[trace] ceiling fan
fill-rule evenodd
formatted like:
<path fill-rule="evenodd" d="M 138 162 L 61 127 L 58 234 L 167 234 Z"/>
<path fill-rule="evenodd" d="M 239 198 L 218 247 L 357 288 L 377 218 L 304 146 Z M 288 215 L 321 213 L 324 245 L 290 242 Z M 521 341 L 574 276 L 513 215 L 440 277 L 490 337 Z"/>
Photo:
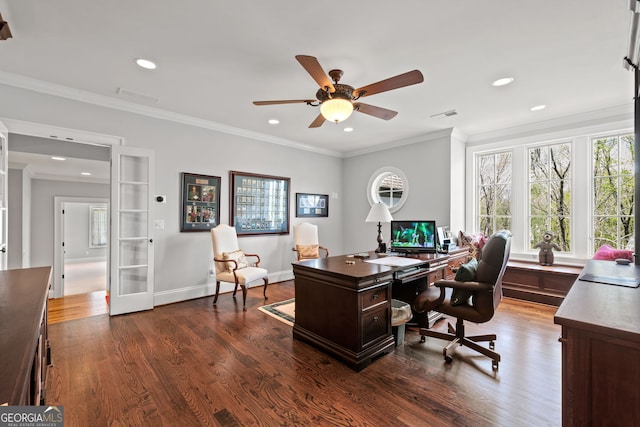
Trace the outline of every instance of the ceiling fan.
<path fill-rule="evenodd" d="M 310 106 L 320 106 L 321 112 L 308 128 L 320 127 L 327 120 L 337 123 L 349 117 L 354 110 L 385 120 L 389 120 L 396 116 L 398 112 L 357 101 L 363 97 L 423 82 L 424 78 L 420 70 L 414 70 L 365 86 L 356 89 L 349 85 L 339 83 L 343 74 L 343 70 L 335 69 L 330 70 L 327 76 L 316 58 L 312 56 L 302 55 L 297 55 L 296 58 L 303 67 L 320 86 L 316 94 L 316 99 L 265 101 L 253 101 L 254 106 L 299 103 L 304 103 Z"/>

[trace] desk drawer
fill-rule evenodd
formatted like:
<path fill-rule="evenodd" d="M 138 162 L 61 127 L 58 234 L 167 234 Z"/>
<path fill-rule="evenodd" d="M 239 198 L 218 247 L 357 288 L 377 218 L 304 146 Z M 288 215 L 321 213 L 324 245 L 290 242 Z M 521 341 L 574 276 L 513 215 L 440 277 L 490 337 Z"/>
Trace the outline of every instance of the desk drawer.
<path fill-rule="evenodd" d="M 382 337 L 388 337 L 390 325 L 390 309 L 387 304 L 379 308 L 371 310 L 363 314 L 361 318 L 362 338 L 362 347 L 366 347 L 370 343 Z"/>
<path fill-rule="evenodd" d="M 377 287 L 373 289 L 365 291 L 360 294 L 360 305 L 363 312 L 370 308 L 384 303 L 388 303 L 390 298 L 389 294 L 390 284 L 385 284 L 385 285 Z"/>

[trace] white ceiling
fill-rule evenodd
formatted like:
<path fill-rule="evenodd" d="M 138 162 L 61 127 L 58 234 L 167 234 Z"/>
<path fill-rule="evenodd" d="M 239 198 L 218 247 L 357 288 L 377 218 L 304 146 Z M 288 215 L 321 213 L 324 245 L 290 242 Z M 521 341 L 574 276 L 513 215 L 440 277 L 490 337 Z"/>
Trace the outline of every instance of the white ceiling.
<path fill-rule="evenodd" d="M 54 179 L 58 180 L 63 179 L 86 182 L 104 183 L 108 183 L 110 178 L 109 162 L 65 157 L 64 161 L 50 159 L 53 156 L 32 153 L 14 152 L 9 152 L 10 168 L 23 168 L 28 165 L 30 174 L 35 178 L 44 179 Z M 83 172 L 90 173 L 89 176 L 81 175 Z"/>
<path fill-rule="evenodd" d="M 449 0 L 351 1 L 332 3 L 285 0 L 256 1 L 166 0 L 123 0 L 101 1 L 71 0 L 0 0 L 0 11 L 11 28 L 14 38 L 0 42 L 0 83 L 41 86 L 45 82 L 82 99 L 111 100 L 114 107 L 133 103 L 151 113 L 161 110 L 201 120 L 207 126 L 237 128 L 267 140 L 299 144 L 342 155 L 364 150 L 371 146 L 415 139 L 429 132 L 452 127 L 471 137 L 498 130 L 632 104 L 633 75 L 621 66 L 626 54 L 630 14 L 627 0 L 453 1 Z M 307 128 L 320 111 L 305 104 L 254 106 L 253 100 L 304 99 L 314 97 L 318 86 L 294 58 L 296 54 L 314 55 L 326 71 L 335 67 L 345 71 L 341 82 L 358 87 L 418 68 L 425 75 L 424 83 L 367 97 L 365 102 L 400 113 L 388 122 L 357 112 L 342 124 L 326 123 L 318 129 Z M 141 69 L 133 63 L 138 56 L 152 59 L 159 65 L 155 71 Z M 510 86 L 495 88 L 490 83 L 502 76 L 513 76 L 515 80 Z M 454 109 L 459 115 L 446 118 L 430 118 L 435 114 Z M 546 103 L 547 109 L 531 113 L 530 107 Z M 271 117 L 281 120 L 277 127 L 266 123 Z M 119 88 L 139 96 L 119 95 Z M 355 128 L 350 134 L 342 130 L 347 126 Z"/>

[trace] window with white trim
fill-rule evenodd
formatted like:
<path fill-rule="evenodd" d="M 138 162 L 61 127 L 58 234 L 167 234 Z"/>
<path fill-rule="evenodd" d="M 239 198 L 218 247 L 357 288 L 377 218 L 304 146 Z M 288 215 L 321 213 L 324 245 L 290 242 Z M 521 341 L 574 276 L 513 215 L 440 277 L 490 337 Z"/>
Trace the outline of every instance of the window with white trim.
<path fill-rule="evenodd" d="M 529 197 L 529 249 L 534 249 L 536 244 L 543 241 L 543 235 L 549 230 L 555 238 L 555 242 L 566 252 L 571 252 L 572 220 L 571 198 L 572 192 L 571 168 L 572 162 L 571 142 L 532 147 L 528 149 L 529 171 L 528 193 Z"/>
<path fill-rule="evenodd" d="M 594 238 L 593 247 L 594 251 L 601 246 L 607 244 L 618 249 L 624 249 L 632 238 L 634 230 L 634 134 L 617 134 L 592 139 L 593 171 L 593 232 Z"/>
<path fill-rule="evenodd" d="M 477 160 L 478 180 L 477 193 L 478 207 L 477 212 L 481 232 L 488 236 L 499 230 L 511 228 L 512 172 L 512 152 L 503 152 L 480 155 Z"/>
<path fill-rule="evenodd" d="M 474 170 L 468 182 L 468 191 L 474 196 L 468 198 L 467 213 L 468 231 L 489 235 L 502 228 L 511 229 L 514 236 L 511 253 L 533 260 L 539 251 L 534 246 L 541 241 L 543 233 L 551 230 L 555 237 L 554 242 L 563 249 L 556 252 L 556 260 L 574 261 L 590 259 L 601 245 L 608 244 L 617 249 L 623 249 L 634 242 L 634 135 L 629 131 L 621 131 L 611 126 L 592 127 L 588 132 L 578 128 L 572 137 L 570 131 L 562 131 L 556 135 L 550 134 L 544 139 L 531 136 L 500 143 L 493 142 L 490 146 L 475 145 L 467 149 L 468 163 Z"/>

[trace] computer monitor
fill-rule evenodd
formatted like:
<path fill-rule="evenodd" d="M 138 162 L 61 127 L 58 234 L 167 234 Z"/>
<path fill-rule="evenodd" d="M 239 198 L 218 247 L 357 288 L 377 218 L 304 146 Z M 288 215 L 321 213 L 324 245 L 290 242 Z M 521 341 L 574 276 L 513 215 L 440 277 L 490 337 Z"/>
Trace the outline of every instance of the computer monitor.
<path fill-rule="evenodd" d="M 391 223 L 391 250 L 397 252 L 413 253 L 426 252 L 436 252 L 436 222 L 433 220 L 415 220 L 411 221 L 393 220 Z"/>

